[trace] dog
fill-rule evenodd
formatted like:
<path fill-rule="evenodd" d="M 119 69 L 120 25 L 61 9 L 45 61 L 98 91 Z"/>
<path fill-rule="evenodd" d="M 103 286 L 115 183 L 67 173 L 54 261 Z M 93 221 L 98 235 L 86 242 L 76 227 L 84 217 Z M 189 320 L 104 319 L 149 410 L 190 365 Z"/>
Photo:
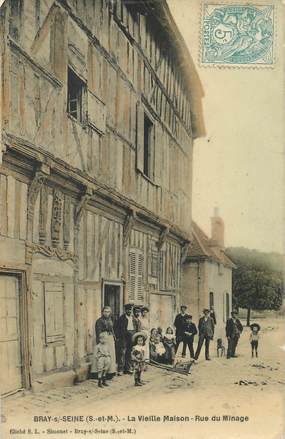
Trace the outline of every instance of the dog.
<path fill-rule="evenodd" d="M 218 338 L 217 341 L 217 357 L 218 357 L 222 356 L 221 357 L 225 356 L 225 348 L 223 344 L 223 340 L 220 338 Z"/>

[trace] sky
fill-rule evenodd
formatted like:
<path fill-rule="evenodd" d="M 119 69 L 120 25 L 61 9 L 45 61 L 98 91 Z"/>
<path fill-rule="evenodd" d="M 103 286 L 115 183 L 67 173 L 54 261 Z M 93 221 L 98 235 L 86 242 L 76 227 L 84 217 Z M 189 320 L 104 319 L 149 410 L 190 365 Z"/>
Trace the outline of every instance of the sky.
<path fill-rule="evenodd" d="M 274 69 L 241 69 L 205 67 L 199 65 L 200 2 L 196 0 L 168 0 L 169 7 L 188 47 L 199 75 L 204 91 L 203 108 L 206 131 L 206 137 L 195 140 L 194 147 L 193 200 L 193 218 L 203 229 L 206 233 L 210 234 L 210 220 L 214 207 L 218 206 L 225 223 L 225 246 L 242 246 L 259 250 L 283 252 L 284 246 L 284 182 L 283 122 L 284 118 L 283 109 L 284 96 L 283 92 L 282 45 L 281 33 L 282 25 L 282 18 L 279 8 L 277 12 L 276 55 Z"/>

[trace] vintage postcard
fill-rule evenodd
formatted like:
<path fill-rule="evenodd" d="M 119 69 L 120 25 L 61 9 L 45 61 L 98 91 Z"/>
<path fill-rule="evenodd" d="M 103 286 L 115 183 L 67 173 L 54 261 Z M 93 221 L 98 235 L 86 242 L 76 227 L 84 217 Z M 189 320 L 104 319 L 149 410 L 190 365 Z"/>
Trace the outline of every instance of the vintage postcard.
<path fill-rule="evenodd" d="M 281 439 L 285 438 L 284 285 L 284 4 L 279 0 L 0 0 L 0 427 L 0 439 L 238 439 Z"/>

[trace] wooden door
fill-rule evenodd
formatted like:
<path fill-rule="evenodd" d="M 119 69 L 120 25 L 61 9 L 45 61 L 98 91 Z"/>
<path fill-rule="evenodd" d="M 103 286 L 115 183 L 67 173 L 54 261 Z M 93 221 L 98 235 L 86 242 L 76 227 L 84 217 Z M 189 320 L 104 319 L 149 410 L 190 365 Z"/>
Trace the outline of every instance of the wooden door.
<path fill-rule="evenodd" d="M 122 311 L 122 296 L 121 289 L 120 285 L 109 284 L 105 283 L 104 286 L 104 306 L 110 306 L 112 310 L 112 314 L 114 323 L 115 324 L 120 315 Z"/>
<path fill-rule="evenodd" d="M 4 274 L 0 274 L 0 393 L 4 394 L 15 391 L 22 388 L 22 370 L 21 351 L 20 330 L 19 293 L 19 281 L 16 276 Z"/>

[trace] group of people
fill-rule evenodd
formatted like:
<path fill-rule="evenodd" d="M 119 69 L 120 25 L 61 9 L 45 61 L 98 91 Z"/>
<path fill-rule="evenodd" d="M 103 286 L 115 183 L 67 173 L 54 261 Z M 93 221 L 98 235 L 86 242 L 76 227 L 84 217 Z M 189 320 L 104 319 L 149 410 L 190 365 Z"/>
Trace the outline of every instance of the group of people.
<path fill-rule="evenodd" d="M 180 343 L 183 342 L 182 357 L 185 357 L 187 344 L 190 352 L 190 357 L 197 361 L 203 345 L 205 342 L 205 356 L 206 360 L 210 360 L 209 353 L 210 341 L 213 340 L 216 322 L 216 317 L 213 307 L 203 310 L 203 315 L 199 320 L 198 327 L 199 335 L 197 348 L 195 354 L 193 346 L 194 338 L 197 333 L 196 325 L 192 321 L 192 316 L 186 313 L 187 306 L 181 306 L 181 312 L 176 316 L 174 324 L 176 328 L 176 352 Z M 237 357 L 236 350 L 239 339 L 243 331 L 243 326 L 237 317 L 237 313 L 235 310 L 231 312 L 231 317 L 227 319 L 225 330 L 228 344 L 227 349 L 227 359 L 229 359 Z M 251 331 L 250 336 L 250 340 L 252 355 L 258 357 L 258 346 L 260 326 L 258 323 L 253 323 L 250 327 Z M 221 345 L 222 347 L 222 339 L 217 339 L 217 351 Z"/>
<path fill-rule="evenodd" d="M 145 366 L 145 362 L 149 360 L 149 328 L 148 317 L 149 309 L 146 307 L 135 307 L 131 304 L 126 304 L 124 308 L 124 312 L 118 319 L 114 326 L 111 307 L 105 305 L 102 310 L 102 314 L 95 324 L 95 343 L 91 368 L 91 375 L 98 374 L 98 387 L 108 386 L 107 377 L 112 378 L 115 374 L 119 375 L 126 374 L 134 374 L 135 385 L 140 387 L 143 383 L 141 380 L 141 373 Z"/>
<path fill-rule="evenodd" d="M 209 351 L 210 343 L 214 336 L 216 321 L 214 309 L 204 309 L 203 314 L 198 323 L 198 331 L 191 315 L 187 313 L 187 305 L 182 305 L 174 321 L 175 333 L 170 325 L 164 333 L 161 327 L 149 329 L 149 308 L 145 306 L 141 307 L 126 303 L 123 313 L 114 325 L 111 307 L 103 306 L 101 317 L 95 323 L 95 339 L 91 369 L 91 375 L 97 374 L 99 387 L 108 386 L 107 378 L 117 375 L 127 374 L 134 375 L 134 382 L 137 387 L 144 384 L 141 378 L 142 373 L 149 361 L 170 364 L 174 364 L 176 355 L 181 342 L 182 344 L 182 357 L 185 358 L 188 346 L 191 359 L 195 362 L 198 358 L 205 343 L 205 360 L 210 360 Z M 234 310 L 226 323 L 226 336 L 228 341 L 227 354 L 227 359 L 236 357 L 236 349 L 243 327 Z M 250 340 L 252 348 L 252 355 L 257 355 L 259 332 L 260 328 L 259 324 L 252 324 Z M 198 336 L 198 343 L 195 353 L 193 344 L 196 333 Z"/>

